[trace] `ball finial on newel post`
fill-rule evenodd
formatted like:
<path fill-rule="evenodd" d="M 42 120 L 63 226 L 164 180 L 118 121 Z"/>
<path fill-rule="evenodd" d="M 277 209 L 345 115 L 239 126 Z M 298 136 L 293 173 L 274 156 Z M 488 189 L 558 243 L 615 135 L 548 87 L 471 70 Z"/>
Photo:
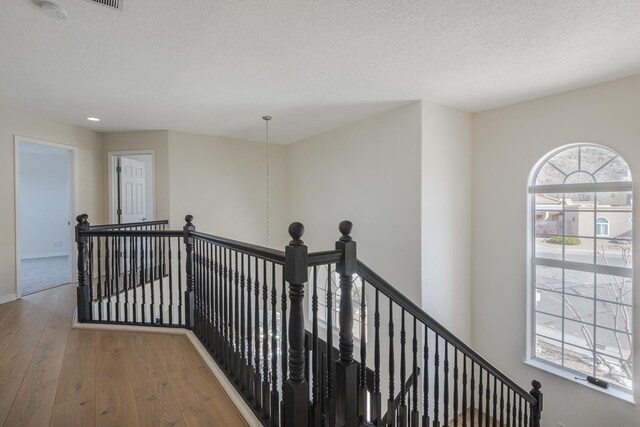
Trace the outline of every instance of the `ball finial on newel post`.
<path fill-rule="evenodd" d="M 88 219 L 88 215 L 86 214 L 81 214 L 76 217 L 76 220 L 79 225 L 86 223 Z"/>
<path fill-rule="evenodd" d="M 352 239 L 350 235 L 352 231 L 353 225 L 351 221 L 345 220 L 339 223 L 339 231 L 341 232 L 342 236 L 340 237 L 340 241 L 351 241 Z"/>
<path fill-rule="evenodd" d="M 289 244 L 293 246 L 298 246 L 304 243 L 300 238 L 304 235 L 305 229 L 303 224 L 299 222 L 294 222 L 290 224 L 288 231 L 292 239 Z"/>
<path fill-rule="evenodd" d="M 185 221 L 187 224 L 188 225 L 193 225 L 192 222 L 194 218 L 192 215 L 186 215 L 185 217 Z"/>

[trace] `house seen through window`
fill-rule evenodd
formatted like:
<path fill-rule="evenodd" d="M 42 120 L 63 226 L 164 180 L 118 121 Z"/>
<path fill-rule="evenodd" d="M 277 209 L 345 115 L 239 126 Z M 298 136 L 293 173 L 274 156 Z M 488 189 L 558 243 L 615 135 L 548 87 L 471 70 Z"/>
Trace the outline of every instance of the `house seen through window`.
<path fill-rule="evenodd" d="M 633 357 L 632 254 L 632 191 L 631 174 L 627 163 L 615 152 L 602 146 L 590 144 L 575 144 L 558 149 L 542 160 L 534 172 L 529 191 L 531 202 L 531 270 L 531 358 L 584 377 L 591 375 L 609 382 L 615 387 L 628 390 L 632 388 Z"/>

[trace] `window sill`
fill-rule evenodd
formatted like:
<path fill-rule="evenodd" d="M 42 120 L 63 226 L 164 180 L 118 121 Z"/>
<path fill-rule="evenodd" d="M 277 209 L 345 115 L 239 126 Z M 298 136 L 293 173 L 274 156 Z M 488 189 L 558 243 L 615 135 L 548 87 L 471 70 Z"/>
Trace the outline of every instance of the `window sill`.
<path fill-rule="evenodd" d="M 607 389 L 603 389 L 585 381 L 579 380 L 574 377 L 585 374 L 572 373 L 556 367 L 537 359 L 527 358 L 524 363 L 535 368 L 537 368 L 555 375 L 568 380 L 576 384 L 608 395 L 627 402 L 635 406 L 637 405 L 634 399 L 633 392 L 624 391 L 614 386 L 611 386 Z"/>

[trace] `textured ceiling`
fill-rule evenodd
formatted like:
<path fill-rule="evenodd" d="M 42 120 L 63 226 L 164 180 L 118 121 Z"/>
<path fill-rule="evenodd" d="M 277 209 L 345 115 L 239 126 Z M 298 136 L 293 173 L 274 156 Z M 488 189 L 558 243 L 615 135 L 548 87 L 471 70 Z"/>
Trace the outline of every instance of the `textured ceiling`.
<path fill-rule="evenodd" d="M 335 0 L 315 1 L 283 0 L 124 0 L 123 11 L 115 11 L 84 0 L 57 0 L 70 13 L 67 21 L 56 21 L 40 13 L 33 0 L 0 0 L 0 105 L 44 115 L 54 119 L 99 130 L 171 129 L 247 139 L 262 138 L 261 114 L 272 114 L 273 142 L 292 142 L 419 99 L 471 111 L 478 111 L 633 74 L 640 73 L 640 0 L 522 0 Z M 90 114 L 103 118 L 100 124 L 90 124 L 83 119 Z"/>

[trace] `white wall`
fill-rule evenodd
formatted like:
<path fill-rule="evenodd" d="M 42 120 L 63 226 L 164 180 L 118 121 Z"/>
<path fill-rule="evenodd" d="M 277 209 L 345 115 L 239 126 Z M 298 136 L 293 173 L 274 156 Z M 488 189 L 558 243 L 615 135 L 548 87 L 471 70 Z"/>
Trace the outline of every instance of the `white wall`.
<path fill-rule="evenodd" d="M 532 167 L 543 155 L 558 147 L 573 142 L 590 142 L 606 145 L 621 154 L 630 165 L 636 190 L 640 183 L 640 77 L 632 77 L 481 113 L 474 115 L 472 174 L 473 243 L 472 254 L 472 330 L 473 344 L 485 357 L 523 385 L 535 377 L 542 382 L 545 399 L 543 426 L 556 427 L 560 421 L 571 427 L 640 426 L 640 408 L 570 380 L 563 379 L 524 364 L 526 342 L 527 258 L 527 180 Z M 639 385 L 640 347 L 636 339 L 634 352 L 636 402 L 640 398 Z M 636 334 L 640 331 L 640 316 L 635 316 L 634 327 Z M 634 292 L 634 304 L 640 308 L 640 292 Z M 638 239 L 640 230 L 634 229 L 634 242 Z M 639 219 L 637 209 L 634 213 L 634 224 Z M 636 257 L 634 268 L 640 265 Z"/>
<path fill-rule="evenodd" d="M 471 250 L 470 246 L 471 224 L 471 115 L 457 110 L 423 102 L 422 107 L 422 293 L 422 305 L 425 311 L 466 342 L 470 342 L 470 284 Z"/>
<path fill-rule="evenodd" d="M 70 240 L 69 222 L 72 221 L 69 196 L 71 151 L 48 147 L 43 150 L 35 148 L 41 146 L 23 143 L 21 146 L 19 170 L 20 180 L 20 213 L 21 235 L 21 259 L 68 255 L 70 247 Z"/>
<path fill-rule="evenodd" d="M 420 202 L 421 105 L 417 102 L 395 110 L 292 144 L 288 146 L 289 187 L 289 220 L 302 222 L 307 230 L 303 239 L 312 251 L 333 249 L 340 235 L 337 224 L 348 218 L 354 224 L 352 236 L 358 242 L 358 257 L 412 299 L 420 301 L 422 293 L 420 288 L 421 234 Z"/>
<path fill-rule="evenodd" d="M 200 231 L 215 235 L 266 246 L 266 143 L 245 141 L 173 131 L 169 131 L 170 215 L 171 228 L 183 227 L 185 214 L 193 214 L 195 227 Z M 286 181 L 287 168 L 285 155 L 286 146 L 270 144 L 270 159 L 269 246 L 283 250 L 288 240 Z"/>
<path fill-rule="evenodd" d="M 16 287 L 16 262 L 15 195 L 14 134 L 78 147 L 78 209 L 85 211 L 98 222 L 102 221 L 104 194 L 102 190 L 101 180 L 103 169 L 101 149 L 102 137 L 100 133 L 52 121 L 6 108 L 0 107 L 0 204 L 3 208 L 0 218 L 0 234 L 5 239 L 0 254 L 0 299 L 15 297 Z"/>

